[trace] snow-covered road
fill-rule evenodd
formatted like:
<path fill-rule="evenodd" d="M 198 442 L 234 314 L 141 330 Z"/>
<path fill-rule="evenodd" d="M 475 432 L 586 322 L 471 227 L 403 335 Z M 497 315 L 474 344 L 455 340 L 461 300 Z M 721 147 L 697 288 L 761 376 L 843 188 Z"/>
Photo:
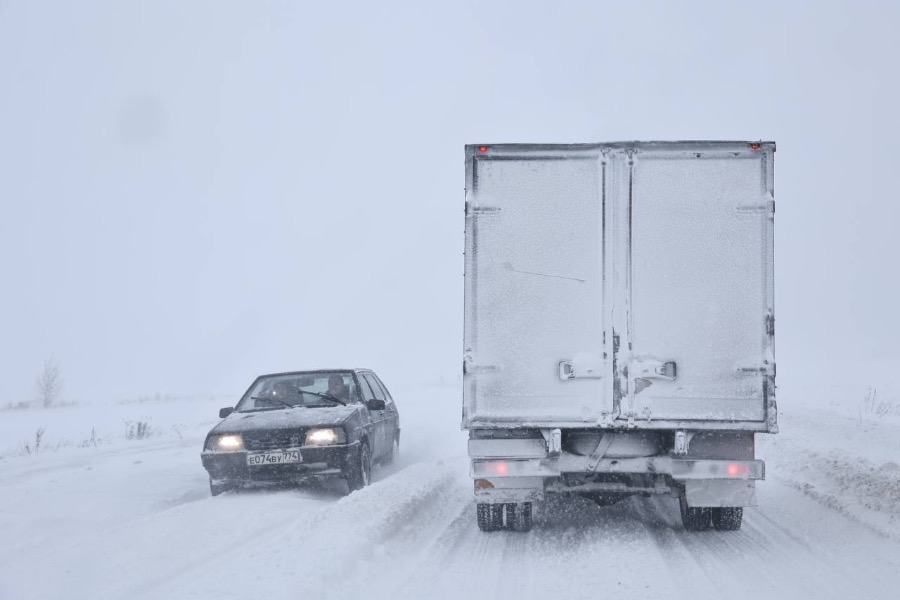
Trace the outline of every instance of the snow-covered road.
<path fill-rule="evenodd" d="M 397 465 L 376 470 L 372 486 L 346 497 L 338 486 L 231 494 L 210 498 L 198 455 L 203 427 L 194 428 L 181 439 L 168 437 L 0 460 L 0 599 L 307 598 L 539 598 L 558 595 L 573 598 L 617 597 L 628 598 L 895 598 L 900 596 L 900 543 L 896 497 L 883 497 L 897 480 L 890 462 L 880 462 L 898 446 L 896 420 L 860 421 L 857 434 L 847 436 L 847 415 L 811 410 L 783 415 L 783 433 L 762 443 L 760 452 L 769 464 L 769 479 L 758 486 L 759 507 L 745 511 L 744 527 L 738 532 L 684 532 L 674 498 L 636 498 L 605 508 L 581 499 L 548 502 L 530 533 L 483 533 L 476 529 L 463 435 L 455 429 L 455 391 L 435 391 L 439 404 L 410 405 L 404 416 L 405 447 Z M 889 487 L 846 490 L 826 485 L 835 477 L 803 477 L 804 469 L 867 470 L 853 443 L 872 441 L 871 467 Z M 847 455 L 830 454 L 816 440 L 817 430 L 826 435 L 833 429 L 844 432 Z M 882 505 L 866 507 L 866 495 L 882 500 Z"/>

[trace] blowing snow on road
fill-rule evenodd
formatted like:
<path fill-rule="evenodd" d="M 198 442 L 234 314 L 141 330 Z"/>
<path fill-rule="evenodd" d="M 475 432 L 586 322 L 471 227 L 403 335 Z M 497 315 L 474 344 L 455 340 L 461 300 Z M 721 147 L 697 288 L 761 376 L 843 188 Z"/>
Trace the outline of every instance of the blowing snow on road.
<path fill-rule="evenodd" d="M 585 499 L 551 500 L 537 513 L 533 531 L 484 533 L 476 527 L 464 435 L 456 429 L 460 390 L 438 386 L 404 390 L 396 396 L 405 414 L 402 458 L 392 466 L 376 468 L 372 485 L 347 497 L 339 484 L 210 496 L 198 449 L 221 399 L 171 401 L 153 407 L 152 436 L 132 441 L 90 425 L 112 412 L 119 416 L 147 412 L 148 404 L 58 408 L 57 439 L 48 425 L 44 450 L 28 455 L 21 445 L 4 448 L 0 469 L 0 526 L 6 534 L 0 557 L 0 599 L 105 598 L 111 599 L 192 598 L 461 598 L 487 594 L 496 598 L 593 597 L 602 592 L 628 598 L 851 598 L 892 598 L 900 587 L 900 473 L 895 458 L 900 454 L 900 416 L 891 413 L 878 415 L 836 400 L 817 406 L 791 400 L 792 392 L 782 393 L 782 434 L 762 437 L 758 454 L 768 463 L 768 479 L 758 486 L 758 507 L 746 510 L 743 528 L 736 532 L 688 532 L 683 529 L 674 497 L 634 498 L 603 508 Z M 6 426 L 30 427 L 28 420 L 52 416 L 25 411 L 4 414 Z M 72 436 L 93 434 L 100 442 L 84 447 L 60 433 L 67 425 Z"/>

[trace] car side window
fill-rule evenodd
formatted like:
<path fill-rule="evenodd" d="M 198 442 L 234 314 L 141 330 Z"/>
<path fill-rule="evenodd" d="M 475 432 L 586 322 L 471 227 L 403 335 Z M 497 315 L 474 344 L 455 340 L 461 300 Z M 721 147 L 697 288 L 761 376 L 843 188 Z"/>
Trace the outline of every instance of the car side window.
<path fill-rule="evenodd" d="M 392 398 L 386 387 L 383 383 L 378 376 L 373 374 L 372 376 L 375 382 L 381 389 L 384 395 L 387 402 L 393 402 Z"/>
<path fill-rule="evenodd" d="M 381 400 L 388 401 L 377 382 L 371 374 L 366 373 L 363 376 L 365 380 L 368 384 L 374 394 L 374 398 Z"/>
<path fill-rule="evenodd" d="M 365 379 L 363 375 L 358 375 L 359 385 L 363 398 L 363 402 L 376 397 L 374 393 L 371 389 L 368 383 Z"/>

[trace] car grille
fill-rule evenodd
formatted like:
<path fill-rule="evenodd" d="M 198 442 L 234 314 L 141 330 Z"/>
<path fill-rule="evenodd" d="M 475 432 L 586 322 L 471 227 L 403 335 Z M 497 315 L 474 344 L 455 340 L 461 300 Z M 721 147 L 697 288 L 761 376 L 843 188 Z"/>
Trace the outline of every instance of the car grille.
<path fill-rule="evenodd" d="M 246 450 L 253 451 L 259 451 L 301 447 L 305 441 L 305 431 L 297 430 L 286 430 L 284 431 L 249 432 L 243 433 L 244 444 Z"/>

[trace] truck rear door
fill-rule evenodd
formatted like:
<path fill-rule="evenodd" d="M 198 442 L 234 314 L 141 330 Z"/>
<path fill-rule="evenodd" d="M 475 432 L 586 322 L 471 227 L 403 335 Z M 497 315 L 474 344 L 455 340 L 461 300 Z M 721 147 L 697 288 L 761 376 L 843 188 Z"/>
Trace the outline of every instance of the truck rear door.
<path fill-rule="evenodd" d="M 628 195 L 619 199 L 627 203 L 629 255 L 630 259 L 628 288 L 630 357 L 622 416 L 650 420 L 757 422 L 765 421 L 768 377 L 774 377 L 772 293 L 773 281 L 772 233 L 774 206 L 772 191 L 772 146 L 743 145 L 738 148 L 707 147 L 639 149 L 630 156 Z"/>
<path fill-rule="evenodd" d="M 603 174 L 602 158 L 598 149 L 578 150 L 513 145 L 496 147 L 467 146 L 464 402 L 464 425 L 595 423 L 614 409 L 608 388 L 611 374 L 604 313 Z"/>

